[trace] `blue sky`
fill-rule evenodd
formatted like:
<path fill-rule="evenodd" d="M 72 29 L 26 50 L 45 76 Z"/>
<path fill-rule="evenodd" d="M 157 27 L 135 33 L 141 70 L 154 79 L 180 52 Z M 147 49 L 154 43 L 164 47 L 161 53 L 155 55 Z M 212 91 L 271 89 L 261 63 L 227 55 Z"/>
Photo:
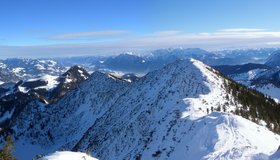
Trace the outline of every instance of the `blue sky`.
<path fill-rule="evenodd" d="M 280 12 L 279 8 L 280 4 L 280 0 L 137 0 L 37 0 L 0 0 L 0 57 L 18 56 L 22 57 L 27 56 L 39 57 L 49 56 L 111 54 L 127 51 L 142 51 L 159 48 L 177 47 L 181 46 L 186 47 L 199 47 L 210 50 L 214 49 L 268 47 L 278 47 L 280 44 Z"/>

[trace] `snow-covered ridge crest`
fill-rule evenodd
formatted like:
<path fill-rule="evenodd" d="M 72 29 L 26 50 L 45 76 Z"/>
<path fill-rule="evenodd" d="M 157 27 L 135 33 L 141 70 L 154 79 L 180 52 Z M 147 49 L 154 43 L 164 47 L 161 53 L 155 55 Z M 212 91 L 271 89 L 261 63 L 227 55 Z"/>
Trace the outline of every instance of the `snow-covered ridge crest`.
<path fill-rule="evenodd" d="M 220 76 L 217 71 L 206 65 L 202 62 L 194 59 L 190 59 L 190 61 L 194 67 L 200 71 L 202 80 L 201 78 L 198 82 L 198 83 L 202 83 L 208 90 L 207 94 L 202 92 L 197 94 L 197 96 L 193 97 L 187 97 L 183 99 L 184 101 L 188 106 L 188 108 L 182 113 L 182 117 L 188 117 L 192 119 L 200 118 L 201 117 L 209 113 L 215 109 L 219 106 L 225 106 L 224 110 L 228 112 L 233 112 L 236 108 L 235 106 L 227 104 L 227 102 L 225 98 L 227 94 L 225 88 L 226 88 L 225 83 L 227 83 L 227 80 Z"/>

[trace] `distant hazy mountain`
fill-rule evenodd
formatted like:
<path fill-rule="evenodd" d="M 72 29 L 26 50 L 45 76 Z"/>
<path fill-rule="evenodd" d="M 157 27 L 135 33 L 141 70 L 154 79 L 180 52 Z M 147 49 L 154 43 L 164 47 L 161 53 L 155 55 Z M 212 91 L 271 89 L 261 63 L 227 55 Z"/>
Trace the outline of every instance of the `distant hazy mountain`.
<path fill-rule="evenodd" d="M 201 61 L 211 66 L 224 65 L 239 65 L 247 63 L 264 63 L 267 58 L 278 49 L 271 48 L 265 49 L 228 50 L 211 52 L 196 48 L 176 48 L 174 49 L 164 49 L 154 50 L 142 55 L 135 53 L 125 53 L 114 56 L 93 56 L 71 57 L 47 59 L 24 59 L 16 58 L 12 59 L 0 60 L 0 84 L 4 82 L 16 82 L 19 80 L 26 80 L 32 78 L 37 78 L 44 75 L 58 76 L 65 72 L 66 70 L 75 65 L 79 65 L 85 68 L 90 73 L 98 70 L 99 71 L 107 73 L 128 74 L 133 73 L 131 74 L 143 75 L 149 72 L 160 68 L 177 60 L 193 58 Z M 277 63 L 277 59 L 271 57 L 267 63 L 274 63 L 273 60 Z"/>
<path fill-rule="evenodd" d="M 259 69 L 270 69 L 272 68 L 268 66 L 264 64 L 263 64 L 247 63 L 249 64 L 239 65 L 226 65 L 214 66 L 214 68 L 218 70 L 222 73 L 227 75 L 238 74 L 248 72 L 252 70 Z"/>
<path fill-rule="evenodd" d="M 9 67 L 7 67 L 7 65 L 0 60 L 0 85 L 6 82 L 17 82 L 19 79 L 20 78 L 16 76 L 14 72 L 11 71 Z"/>
<path fill-rule="evenodd" d="M 109 57 L 105 59 L 92 63 L 96 70 L 105 70 L 118 71 L 126 73 L 136 73 L 145 74 L 149 72 L 160 68 L 164 66 L 177 60 L 188 59 L 193 58 L 201 61 L 211 66 L 222 65 L 239 65 L 249 63 L 264 63 L 266 60 L 276 49 L 258 49 L 236 50 L 228 50 L 216 52 L 210 52 L 197 48 L 185 48 L 187 49 L 179 48 L 173 49 L 161 49 L 152 51 L 148 54 L 142 55 L 142 56 L 134 54 L 121 54 L 117 56 L 113 57 Z"/>
<path fill-rule="evenodd" d="M 27 80 L 31 78 L 37 78 L 41 76 L 48 75 L 57 76 L 61 74 L 66 71 L 65 67 L 50 59 L 23 59 L 13 58 L 15 59 L 11 59 L 1 60 L 0 65 L 0 80 L 4 82 L 15 82 L 19 80 Z M 1 76 L 1 74 L 3 75 L 5 76 Z"/>
<path fill-rule="evenodd" d="M 246 86 L 257 90 L 261 92 L 279 100 L 280 100 L 280 69 L 276 66 L 264 64 L 254 64 L 250 63 L 252 64 L 237 65 L 233 65 L 215 66 L 214 68 L 218 70 L 232 79 Z"/>
<path fill-rule="evenodd" d="M 148 54 L 140 56 L 141 55 L 137 55 L 130 53 L 121 54 L 117 56 L 108 58 L 103 61 L 99 61 L 99 63 L 93 65 L 95 66 L 97 70 L 105 70 L 118 71 L 126 73 L 130 73 L 145 74 L 149 72 L 160 68 L 168 64 L 176 61 L 177 60 L 187 59 L 192 58 L 198 59 L 206 63 L 210 63 L 214 60 L 212 59 L 217 59 L 216 55 L 201 49 L 197 48 L 191 48 L 183 49 L 180 48 L 176 49 L 163 49 L 152 51 Z"/>
<path fill-rule="evenodd" d="M 269 56 L 265 64 L 271 66 L 276 67 L 280 67 L 280 50 L 278 50 L 274 52 L 270 55 L 272 56 Z"/>
<path fill-rule="evenodd" d="M 268 57 L 273 54 L 276 50 L 279 50 L 276 48 L 265 48 L 261 49 L 244 49 L 230 50 L 226 50 L 214 52 L 212 52 L 221 56 L 219 59 L 218 58 L 216 64 L 212 64 L 215 65 L 238 65 L 250 63 L 264 63 L 266 62 Z"/>
<path fill-rule="evenodd" d="M 144 72 L 148 69 L 149 65 L 150 64 L 145 64 L 146 62 L 147 61 L 143 58 L 135 55 L 127 54 L 121 54 L 115 57 L 110 57 L 104 61 L 102 61 L 97 64 L 96 65 L 97 68 L 104 69 L 115 70 L 124 72 L 128 73 L 131 72 L 133 73 Z"/>

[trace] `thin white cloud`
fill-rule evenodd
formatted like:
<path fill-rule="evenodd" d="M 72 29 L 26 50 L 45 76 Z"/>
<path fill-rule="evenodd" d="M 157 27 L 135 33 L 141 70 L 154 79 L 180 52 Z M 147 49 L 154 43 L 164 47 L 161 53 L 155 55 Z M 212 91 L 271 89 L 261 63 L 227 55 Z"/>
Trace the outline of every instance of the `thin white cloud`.
<path fill-rule="evenodd" d="M 31 56 L 31 55 L 39 57 L 54 56 L 85 55 L 98 55 L 115 54 L 127 51 L 138 51 L 138 52 L 161 48 L 178 47 L 197 47 L 210 50 L 222 49 L 245 48 L 279 47 L 280 47 L 280 32 L 276 31 L 270 31 L 263 29 L 229 29 L 219 30 L 215 32 L 193 33 L 187 33 L 176 31 L 162 31 L 154 33 L 148 33 L 143 36 L 128 37 L 127 39 L 123 39 L 116 41 L 107 41 L 83 44 L 70 44 L 60 45 L 38 46 L 14 47 L 0 46 L 0 53 L 4 53 L 8 56 Z M 110 34 L 100 33 L 84 34 L 88 32 L 84 32 L 83 34 L 71 34 L 67 36 L 61 36 L 62 39 L 66 37 L 66 39 L 79 36 L 94 35 L 112 35 Z"/>
<path fill-rule="evenodd" d="M 181 33 L 181 31 L 175 30 L 166 30 L 168 31 L 163 31 L 155 32 L 149 35 L 154 36 L 162 37 L 165 36 L 172 36 L 177 35 Z"/>
<path fill-rule="evenodd" d="M 210 36 L 220 36 L 231 37 L 248 38 L 253 38 L 270 37 L 280 37 L 280 32 L 276 32 L 262 31 L 250 31 L 246 32 L 244 31 L 242 32 L 218 32 L 210 33 Z"/>
<path fill-rule="evenodd" d="M 266 31 L 266 29 L 252 28 L 227 28 L 229 29 L 225 29 L 217 30 L 220 32 L 253 32 Z"/>
<path fill-rule="evenodd" d="M 276 32 L 268 31 L 265 29 L 260 29 L 238 28 L 236 29 L 227 29 L 219 30 L 215 32 L 208 32 L 193 34 L 195 33 L 189 34 L 187 33 L 178 35 L 155 38 L 151 37 L 141 41 L 146 42 L 147 40 L 148 44 L 156 44 L 162 46 L 170 47 L 179 45 L 189 47 L 200 47 L 208 49 L 238 48 L 259 47 L 269 47 L 273 46 L 277 47 L 280 45 L 277 43 L 270 43 L 273 42 L 280 42 L 280 32 Z"/>
<path fill-rule="evenodd" d="M 113 36 L 117 36 L 124 35 L 128 33 L 128 31 L 122 30 L 105 30 L 101 31 L 87 32 L 85 32 L 70 33 L 64 34 L 56 35 L 49 37 L 50 39 L 57 40 L 68 40 L 80 38 L 85 37 L 101 37 L 106 36 L 104 37 Z"/>

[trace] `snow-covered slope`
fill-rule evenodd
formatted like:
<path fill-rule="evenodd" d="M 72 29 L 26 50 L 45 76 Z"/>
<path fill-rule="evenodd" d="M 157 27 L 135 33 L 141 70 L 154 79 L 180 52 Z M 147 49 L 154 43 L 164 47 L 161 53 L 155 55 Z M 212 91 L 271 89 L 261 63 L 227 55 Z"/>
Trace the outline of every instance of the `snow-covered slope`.
<path fill-rule="evenodd" d="M 220 77 L 210 68 L 198 61 L 193 60 L 191 61 L 179 61 L 174 64 L 169 65 L 158 71 L 151 73 L 142 79 L 130 90 L 121 97 L 118 100 L 102 118 L 97 120 L 86 133 L 74 149 L 91 149 L 95 155 L 101 159 L 133 159 L 137 158 L 146 159 L 179 159 L 183 158 L 190 159 L 200 159 L 204 158 L 213 159 L 221 157 L 227 157 L 233 159 L 237 159 L 249 157 L 260 152 L 267 153 L 274 152 L 279 143 L 279 136 L 275 135 L 269 131 L 257 132 L 257 124 L 251 131 L 262 137 L 266 132 L 269 136 L 274 135 L 270 141 L 272 142 L 269 148 L 261 147 L 266 141 L 261 144 L 253 139 L 244 131 L 237 131 L 241 128 L 248 128 L 252 123 L 240 117 L 230 116 L 217 113 L 204 117 L 208 113 L 220 106 L 224 106 L 224 111 L 234 111 L 236 107 L 225 98 L 227 94 L 224 87 L 224 79 Z M 250 123 L 242 127 L 244 121 Z M 230 141 L 225 148 L 224 143 L 228 141 Z M 243 122 L 235 122 L 237 119 Z M 261 130 L 265 130 L 263 126 Z"/>
<path fill-rule="evenodd" d="M 36 109 L 41 109 L 41 105 L 42 106 L 53 103 L 59 99 L 68 92 L 78 86 L 79 84 L 87 79 L 89 75 L 86 70 L 82 68 L 77 66 L 73 66 L 66 72 L 60 76 L 56 76 L 46 75 L 42 77 L 35 79 L 30 79 L 26 81 L 19 81 L 18 83 L 9 85 L 6 83 L 0 87 L 0 119 L 0 128 L 10 128 L 11 124 L 10 122 L 14 120 L 18 115 L 22 114 L 22 112 L 28 105 L 33 103 L 37 104 Z"/>
<path fill-rule="evenodd" d="M 256 124 L 239 116 L 216 112 L 214 112 L 208 115 L 192 121 L 187 121 L 182 118 L 178 121 L 185 121 L 181 127 L 176 125 L 172 128 L 172 132 L 176 132 L 176 134 L 172 133 L 174 137 L 170 136 L 170 138 L 166 137 L 164 141 L 158 137 L 161 133 L 160 132 L 155 134 L 155 141 L 151 140 L 147 146 L 146 150 L 141 153 L 141 159 L 212 159 L 250 159 L 261 153 L 270 155 L 274 153 L 279 146 L 280 136 L 273 133 L 264 127 Z M 103 159 L 123 159 L 120 157 L 113 157 L 107 156 Z M 125 158 L 134 159 L 131 157 L 127 157 Z"/>
<path fill-rule="evenodd" d="M 125 82 L 114 77 L 99 72 L 95 72 L 75 89 L 69 92 L 61 99 L 50 105 L 41 105 L 36 102 L 30 103 L 12 122 L 12 127 L 16 141 L 16 155 L 20 158 L 22 154 L 33 149 L 37 148 L 40 153 L 46 154 L 56 150 L 91 151 L 91 154 L 100 159 L 112 160 L 125 159 L 250 159 L 259 154 L 270 155 L 276 151 L 280 142 L 280 137 L 267 129 L 243 118 L 232 114 L 238 109 L 243 107 L 240 101 L 236 101 L 236 94 L 228 88 L 231 82 L 210 67 L 194 59 L 179 61 L 166 66 L 159 70 L 151 72 L 139 80 L 132 83 Z M 245 106 L 249 111 L 251 106 Z M 238 92 L 238 96 L 245 93 Z M 30 154 L 29 159 L 35 156 Z M 263 100 L 267 103 L 274 103 L 267 101 Z M 226 113 L 215 112 L 221 111 Z"/>
<path fill-rule="evenodd" d="M 271 154 L 275 152 L 279 145 L 280 140 L 280 136 L 273 133 L 264 127 L 256 124 L 239 116 L 228 114 L 217 113 L 213 112 L 213 113 L 199 120 L 195 124 L 195 129 L 192 142 L 190 145 L 192 149 L 189 155 L 193 157 L 189 159 L 195 159 L 197 152 L 200 152 L 202 156 L 197 159 L 249 159 L 259 153 Z"/>
<path fill-rule="evenodd" d="M 96 160 L 98 159 L 89 156 L 84 153 L 78 152 L 62 151 L 60 152 L 56 152 L 47 156 L 44 157 L 38 160 Z"/>

